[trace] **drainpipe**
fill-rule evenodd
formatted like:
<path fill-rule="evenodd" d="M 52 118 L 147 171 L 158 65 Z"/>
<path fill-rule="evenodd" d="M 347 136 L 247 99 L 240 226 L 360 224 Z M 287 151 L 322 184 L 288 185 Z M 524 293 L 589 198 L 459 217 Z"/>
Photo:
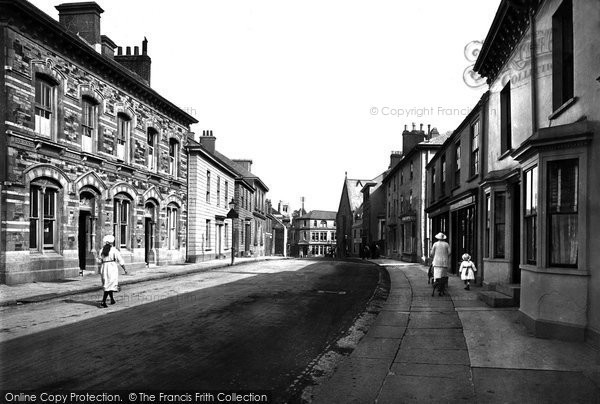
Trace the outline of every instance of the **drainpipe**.
<path fill-rule="evenodd" d="M 537 130 L 537 66 L 536 43 L 536 29 L 535 16 L 534 10 L 532 7 L 529 12 L 529 16 L 531 31 L 530 48 L 531 58 L 530 56 L 531 64 L 531 104 L 532 112 L 531 116 L 532 122 L 532 136 Z"/>

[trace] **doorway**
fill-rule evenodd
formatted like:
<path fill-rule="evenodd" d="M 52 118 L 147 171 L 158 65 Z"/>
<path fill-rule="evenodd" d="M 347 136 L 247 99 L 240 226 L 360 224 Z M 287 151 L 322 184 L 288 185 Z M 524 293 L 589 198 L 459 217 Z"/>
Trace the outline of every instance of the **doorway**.
<path fill-rule="evenodd" d="M 151 265 L 156 264 L 155 241 L 156 211 L 156 205 L 151 202 L 147 202 L 145 205 L 144 228 L 144 236 L 145 258 L 145 262 L 147 267 Z"/>
<path fill-rule="evenodd" d="M 512 233 L 511 237 L 512 257 L 512 278 L 511 283 L 520 283 L 521 278 L 520 259 L 521 254 L 520 251 L 521 240 L 520 223 L 520 183 L 512 185 L 511 193 L 512 197 L 511 205 L 512 213 Z"/>
<path fill-rule="evenodd" d="M 216 228 L 217 232 L 216 237 L 216 258 L 219 259 L 222 257 L 222 231 L 223 225 L 221 224 L 217 224 Z"/>
<path fill-rule="evenodd" d="M 246 223 L 245 226 L 245 252 L 249 252 L 250 251 L 251 241 L 251 223 Z"/>
<path fill-rule="evenodd" d="M 85 270 L 88 263 L 88 252 L 91 251 L 91 247 L 90 243 L 91 237 L 91 211 L 80 210 L 78 228 L 78 246 L 79 266 L 81 274 Z"/>

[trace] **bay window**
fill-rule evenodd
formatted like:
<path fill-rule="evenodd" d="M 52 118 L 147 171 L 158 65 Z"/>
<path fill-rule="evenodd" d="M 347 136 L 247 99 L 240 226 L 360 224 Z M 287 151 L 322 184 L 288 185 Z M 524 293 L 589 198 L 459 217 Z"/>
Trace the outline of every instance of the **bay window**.
<path fill-rule="evenodd" d="M 578 255 L 578 190 L 579 172 L 577 159 L 550 161 L 547 166 L 548 180 L 547 194 L 548 210 L 548 218 L 549 262 L 550 266 L 576 267 Z"/>
<path fill-rule="evenodd" d="M 524 196 L 525 200 L 524 219 L 525 253 L 525 262 L 528 264 L 537 264 L 537 232 L 538 178 L 538 167 L 536 166 L 525 171 L 524 176 Z"/>

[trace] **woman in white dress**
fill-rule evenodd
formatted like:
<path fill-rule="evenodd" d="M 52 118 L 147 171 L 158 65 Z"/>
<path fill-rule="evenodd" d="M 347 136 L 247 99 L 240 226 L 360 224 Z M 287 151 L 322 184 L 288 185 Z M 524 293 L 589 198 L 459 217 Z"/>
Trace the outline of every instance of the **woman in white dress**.
<path fill-rule="evenodd" d="M 125 273 L 127 273 L 123 259 L 118 249 L 113 246 L 115 239 L 113 235 L 108 235 L 103 238 L 104 246 L 99 257 L 100 273 L 104 292 L 101 307 L 107 308 L 106 300 L 108 296 L 112 305 L 116 303 L 112 293 L 118 291 L 118 279 L 119 273 L 118 264 L 122 267 Z"/>
<path fill-rule="evenodd" d="M 432 263 L 433 267 L 434 287 L 433 292 L 437 286 L 440 296 L 445 295 L 445 283 L 447 280 L 451 253 L 449 244 L 445 241 L 447 238 L 445 234 L 440 232 L 435 237 L 438 241 L 435 242 L 432 247 L 430 256 L 433 257 Z"/>

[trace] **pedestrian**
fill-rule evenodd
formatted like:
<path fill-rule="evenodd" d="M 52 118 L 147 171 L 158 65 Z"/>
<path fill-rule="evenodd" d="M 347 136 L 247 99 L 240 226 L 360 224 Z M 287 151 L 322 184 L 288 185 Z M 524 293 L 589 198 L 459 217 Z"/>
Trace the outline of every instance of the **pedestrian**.
<path fill-rule="evenodd" d="M 431 249 L 431 255 L 433 259 L 432 263 L 433 267 L 433 277 L 434 279 L 432 297 L 435 292 L 437 287 L 439 296 L 445 295 L 445 290 L 448 279 L 448 267 L 449 267 L 451 251 L 450 246 L 446 241 L 447 237 L 444 233 L 440 232 L 434 237 L 438 240 L 433 245 Z"/>
<path fill-rule="evenodd" d="M 475 279 L 475 273 L 477 270 L 474 263 L 471 260 L 471 256 L 466 253 L 462 255 L 462 261 L 460 265 L 459 272 L 461 278 L 464 282 L 465 286 L 464 290 L 470 290 L 470 281 Z"/>
<path fill-rule="evenodd" d="M 127 273 L 123 259 L 119 251 L 113 244 L 115 241 L 115 237 L 111 235 L 106 235 L 103 239 L 104 245 L 101 252 L 99 260 L 99 272 L 101 276 L 102 284 L 104 292 L 101 307 L 107 308 L 106 299 L 110 296 L 110 303 L 115 304 L 113 293 L 119 291 L 118 280 L 119 273 L 118 264 L 123 268 L 125 275 Z"/>
<path fill-rule="evenodd" d="M 368 245 L 365 245 L 364 248 L 363 256 L 363 260 L 365 259 L 369 259 L 370 257 L 370 249 Z"/>

